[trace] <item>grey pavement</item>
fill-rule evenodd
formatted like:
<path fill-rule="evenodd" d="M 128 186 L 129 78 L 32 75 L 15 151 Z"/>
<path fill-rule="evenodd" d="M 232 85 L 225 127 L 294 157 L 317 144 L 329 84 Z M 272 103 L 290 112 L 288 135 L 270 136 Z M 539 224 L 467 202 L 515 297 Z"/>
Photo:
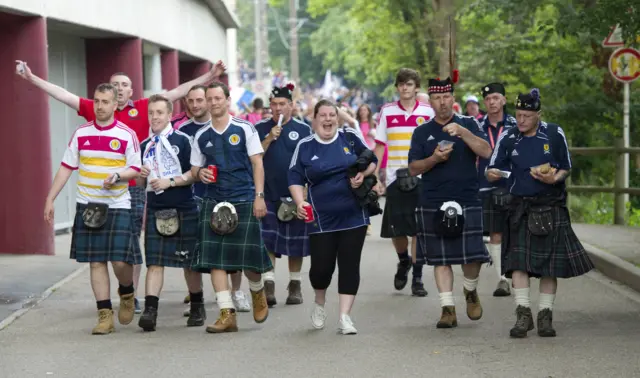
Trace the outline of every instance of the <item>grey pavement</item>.
<path fill-rule="evenodd" d="M 48 256 L 36 255 L 6 255 L 0 254 L 0 322 L 14 312 L 31 305 L 40 298 L 41 294 L 57 282 L 63 279 L 83 265 L 69 259 L 69 247 L 71 236 L 67 234 L 55 237 L 55 255 Z"/>
<path fill-rule="evenodd" d="M 629 227 L 614 225 L 574 224 L 573 227 L 580 240 L 597 247 L 635 265 L 640 267 L 640 228 L 636 227 Z"/>
<path fill-rule="evenodd" d="M 370 235 L 363 251 L 361 287 L 352 313 L 359 335 L 342 337 L 335 332 L 338 311 L 335 280 L 326 307 L 329 315 L 326 330 L 312 330 L 309 317 L 313 294 L 307 279 L 308 260 L 303 268 L 305 304 L 298 306 L 279 305 L 272 309 L 268 320 L 260 325 L 254 323 L 250 314 L 239 314 L 239 333 L 219 335 L 205 334 L 204 327 L 187 328 L 182 314 L 185 285 L 180 271 L 168 270 L 161 302 L 157 332 L 143 333 L 137 326 L 137 318 L 128 326 L 116 325 L 117 332 L 107 336 L 91 336 L 90 332 L 96 321 L 96 312 L 87 271 L 68 283 L 0 333 L 0 376 L 4 378 L 41 377 L 175 377 L 180 375 L 198 377 L 453 377 L 640 377 L 640 295 L 593 272 L 585 276 L 560 282 L 553 319 L 559 337 L 543 340 L 533 330 L 526 339 L 509 339 L 509 329 L 514 323 L 514 299 L 491 297 L 498 276 L 493 267 L 483 269 L 479 289 L 485 315 L 475 323 L 466 318 L 460 268 L 456 269 L 455 295 L 459 326 L 451 330 L 438 330 L 435 326 L 440 310 L 432 269 L 425 267 L 424 279 L 429 296 L 425 298 L 411 298 L 409 288 L 397 293 L 392 284 L 397 259 L 389 241 Z M 278 299 L 282 304 L 286 296 L 287 273 L 285 260 L 279 260 L 276 283 Z M 209 323 L 216 319 L 211 286 L 205 281 Z M 532 305 L 537 309 L 537 280 L 532 280 Z M 381 218 L 374 217 L 374 231 L 379 230 Z"/>

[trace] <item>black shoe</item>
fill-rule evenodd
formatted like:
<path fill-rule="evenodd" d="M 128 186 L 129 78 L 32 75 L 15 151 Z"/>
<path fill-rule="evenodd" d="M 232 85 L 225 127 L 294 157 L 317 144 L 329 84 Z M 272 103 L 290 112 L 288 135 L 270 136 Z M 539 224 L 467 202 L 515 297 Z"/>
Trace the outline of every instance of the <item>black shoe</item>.
<path fill-rule="evenodd" d="M 407 284 L 408 280 L 408 274 L 411 269 L 412 265 L 410 260 L 405 261 L 400 261 L 397 265 L 397 271 L 394 277 L 394 286 L 396 290 L 403 290 Z"/>
<path fill-rule="evenodd" d="M 423 283 L 420 281 L 414 281 L 413 280 L 411 289 L 412 291 L 412 295 L 415 296 L 420 297 L 424 297 L 428 295 L 428 293 L 424 287 Z"/>
<path fill-rule="evenodd" d="M 144 311 L 140 317 L 138 325 L 146 332 L 155 331 L 157 318 L 158 313 L 156 308 L 150 307 L 145 307 Z"/>
<path fill-rule="evenodd" d="M 510 336 L 516 338 L 523 338 L 527 336 L 527 332 L 534 328 L 532 313 L 530 308 L 519 305 L 516 310 L 517 320 L 515 325 L 510 331 Z"/>
<path fill-rule="evenodd" d="M 556 337 L 556 332 L 552 325 L 552 310 L 545 308 L 537 314 L 537 319 L 538 335 L 541 337 Z"/>
<path fill-rule="evenodd" d="M 190 309 L 189 316 L 187 320 L 187 327 L 203 326 L 206 319 L 206 313 L 204 303 L 198 303 L 190 302 Z"/>
<path fill-rule="evenodd" d="M 510 288 L 508 281 L 504 280 L 500 280 L 498 283 L 496 288 L 492 295 L 495 297 L 507 297 L 511 295 Z"/>
<path fill-rule="evenodd" d="M 264 283 L 264 288 L 268 307 L 270 308 L 276 305 L 277 301 L 275 295 L 275 282 L 271 280 L 265 280 Z"/>

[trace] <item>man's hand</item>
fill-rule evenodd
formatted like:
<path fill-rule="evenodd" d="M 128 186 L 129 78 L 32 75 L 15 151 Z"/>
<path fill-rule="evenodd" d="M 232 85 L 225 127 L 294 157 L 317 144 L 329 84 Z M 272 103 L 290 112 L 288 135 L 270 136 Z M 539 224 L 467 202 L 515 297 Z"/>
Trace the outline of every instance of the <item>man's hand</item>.
<path fill-rule="evenodd" d="M 33 75 L 31 71 L 26 62 L 18 60 L 16 60 L 16 74 L 27 80 L 31 79 Z M 21 68 L 25 68 L 22 71 Z"/>
<path fill-rule="evenodd" d="M 108 190 L 116 183 L 116 179 L 117 179 L 115 172 L 114 174 L 109 175 L 109 177 L 103 181 L 103 188 Z"/>
<path fill-rule="evenodd" d="M 305 207 L 310 206 L 310 204 L 306 201 L 302 201 L 301 203 L 297 205 L 297 214 L 296 214 L 299 219 L 306 219 L 307 215 L 307 213 Z"/>
<path fill-rule="evenodd" d="M 494 182 L 499 180 L 503 177 L 502 176 L 499 170 L 494 168 L 492 169 L 488 169 L 486 172 L 486 177 L 489 182 Z"/>
<path fill-rule="evenodd" d="M 546 174 L 544 174 L 535 169 L 531 169 L 530 172 L 531 176 L 540 181 L 546 184 L 552 185 L 556 183 L 556 179 L 555 174 L 556 176 L 557 171 L 555 168 L 551 168 Z"/>
<path fill-rule="evenodd" d="M 157 192 L 157 191 L 164 190 L 168 189 L 170 186 L 170 180 L 168 179 L 153 179 L 149 181 L 149 183 L 152 189 Z"/>
<path fill-rule="evenodd" d="M 356 189 L 360 187 L 362 185 L 364 178 L 364 174 L 363 176 L 362 172 L 358 172 L 355 177 L 351 178 L 350 179 L 350 183 L 352 188 Z"/>
<path fill-rule="evenodd" d="M 202 167 L 199 171 L 198 175 L 201 182 L 205 184 L 209 184 L 213 182 L 213 175 L 210 170 L 206 167 Z"/>
<path fill-rule="evenodd" d="M 272 139 L 276 140 L 280 135 L 282 131 L 282 126 L 278 126 L 276 125 L 271 129 L 270 134 L 272 138 Z"/>
<path fill-rule="evenodd" d="M 437 163 L 441 163 L 447 161 L 450 155 L 453 150 L 453 146 L 449 146 L 443 150 L 442 149 L 441 151 L 439 146 L 437 146 L 434 151 L 433 155 Z"/>
<path fill-rule="evenodd" d="M 148 177 L 151 171 L 149 170 L 151 169 L 143 165 L 141 168 L 141 170 L 139 176 L 140 178 L 145 179 Z"/>
<path fill-rule="evenodd" d="M 443 128 L 443 131 L 448 133 L 451 136 L 463 137 L 464 134 L 468 132 L 469 131 L 465 128 L 456 123 L 450 123 Z"/>
<path fill-rule="evenodd" d="M 223 74 L 225 73 L 226 69 L 226 67 L 224 63 L 220 60 L 212 67 L 210 73 L 213 79 L 218 78 Z"/>
<path fill-rule="evenodd" d="M 44 215 L 44 219 L 49 225 L 53 225 L 54 215 L 54 204 L 52 200 L 47 199 L 45 203 Z"/>
<path fill-rule="evenodd" d="M 256 218 L 260 219 L 267 215 L 267 211 L 266 204 L 264 198 L 257 197 L 254 202 L 253 207 L 253 213 Z"/>

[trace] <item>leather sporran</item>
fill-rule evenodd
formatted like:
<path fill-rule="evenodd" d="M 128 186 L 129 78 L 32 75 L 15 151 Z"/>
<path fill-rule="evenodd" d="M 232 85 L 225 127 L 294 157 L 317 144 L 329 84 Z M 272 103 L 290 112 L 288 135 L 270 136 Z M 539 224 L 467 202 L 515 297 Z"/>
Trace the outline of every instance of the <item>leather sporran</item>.
<path fill-rule="evenodd" d="M 289 222 L 295 218 L 297 213 L 297 207 L 295 203 L 291 197 L 284 197 L 278 202 L 277 211 L 276 215 L 278 220 L 282 222 Z"/>
<path fill-rule="evenodd" d="M 160 235 L 167 236 L 172 236 L 176 234 L 179 230 L 180 226 L 180 220 L 178 212 L 176 209 L 163 209 L 155 212 L 155 226 L 157 231 Z"/>
<path fill-rule="evenodd" d="M 415 176 L 411 176 L 408 168 L 401 168 L 396 171 L 396 182 L 400 191 L 405 192 L 410 192 L 414 190 L 417 186 L 419 182 L 419 178 Z"/>
<path fill-rule="evenodd" d="M 494 207 L 501 210 L 505 210 L 509 205 L 511 201 L 512 197 L 508 189 L 504 188 L 497 188 L 491 191 L 491 197 L 492 203 Z"/>
<path fill-rule="evenodd" d="M 463 233 L 465 219 L 460 206 L 451 206 L 444 206 L 435 212 L 433 222 L 434 220 L 434 232 L 435 234 L 444 238 L 454 238 L 459 236 Z"/>
<path fill-rule="evenodd" d="M 538 236 L 546 236 L 550 234 L 553 230 L 553 208 L 550 206 L 537 206 L 535 207 L 531 207 L 528 211 L 528 229 L 533 235 Z"/>
<path fill-rule="evenodd" d="M 239 220 L 234 205 L 228 202 L 219 202 L 213 209 L 210 220 L 210 227 L 217 235 L 225 235 L 233 233 L 237 229 Z"/>
<path fill-rule="evenodd" d="M 84 222 L 85 226 L 91 229 L 99 229 L 103 227 L 107 220 L 108 214 L 108 205 L 99 203 L 88 203 L 85 209 L 82 214 L 83 224 Z"/>

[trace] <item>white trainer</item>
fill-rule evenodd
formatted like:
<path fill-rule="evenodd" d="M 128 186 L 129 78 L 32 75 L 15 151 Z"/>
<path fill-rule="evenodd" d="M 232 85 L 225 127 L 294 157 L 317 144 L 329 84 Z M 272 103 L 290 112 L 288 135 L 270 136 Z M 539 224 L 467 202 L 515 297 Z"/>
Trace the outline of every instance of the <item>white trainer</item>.
<path fill-rule="evenodd" d="M 244 292 L 239 290 L 239 291 L 233 293 L 233 298 L 232 296 L 233 303 L 235 307 L 238 312 L 250 312 L 251 310 L 251 306 L 246 297 L 244 293 Z"/>
<path fill-rule="evenodd" d="M 325 327 L 325 323 L 327 316 L 325 311 L 324 306 L 320 305 L 316 303 L 315 305 L 314 303 L 314 308 L 311 315 L 312 326 L 316 329 L 322 329 Z"/>
<path fill-rule="evenodd" d="M 350 317 L 349 315 L 343 314 L 340 317 L 338 333 L 342 334 L 343 335 L 352 335 L 357 334 L 357 330 L 354 326 L 353 322 Z"/>

